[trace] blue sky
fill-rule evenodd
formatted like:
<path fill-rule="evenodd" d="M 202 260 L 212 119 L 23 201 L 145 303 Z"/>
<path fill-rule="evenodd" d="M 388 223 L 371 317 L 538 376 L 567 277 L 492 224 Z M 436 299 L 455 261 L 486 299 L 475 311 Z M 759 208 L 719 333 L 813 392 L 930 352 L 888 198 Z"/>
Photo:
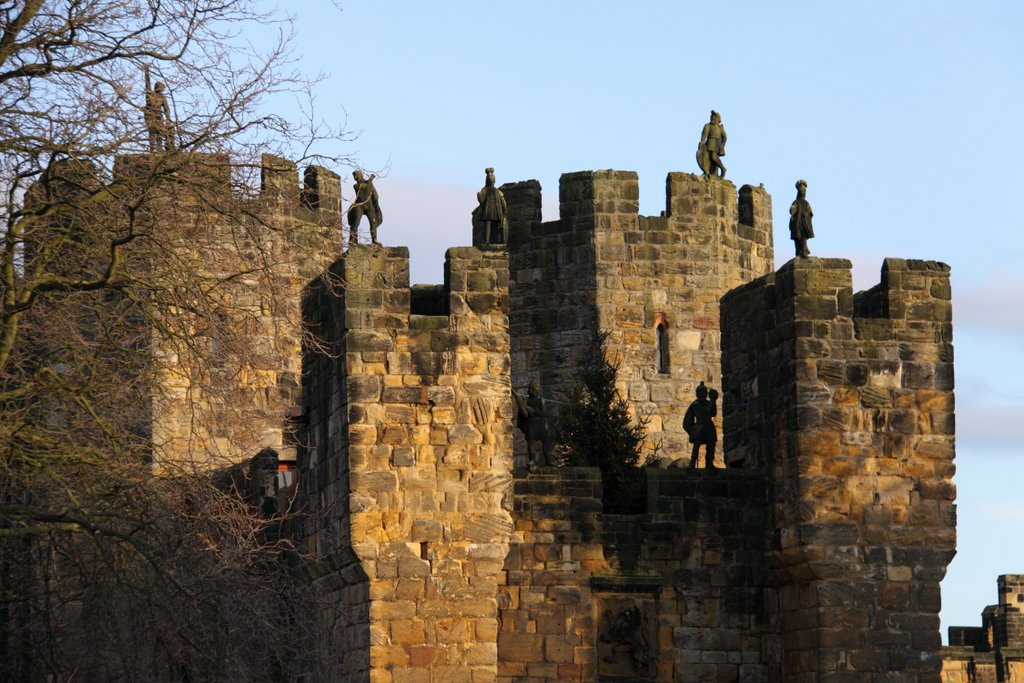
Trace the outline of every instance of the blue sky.
<path fill-rule="evenodd" d="M 736 185 L 763 183 L 774 198 L 776 266 L 793 253 L 786 229 L 794 180 L 805 177 L 816 218 L 812 254 L 851 258 L 858 290 L 876 283 L 884 256 L 941 260 L 952 265 L 957 385 L 959 552 L 943 584 L 943 636 L 948 625 L 979 625 L 982 607 L 996 601 L 996 575 L 1024 572 L 1024 548 L 1019 531 L 1024 523 L 1024 368 L 1017 355 L 1024 350 L 1024 248 L 1021 180 L 1024 4 L 1011 0 L 840 2 L 523 0 L 512 3 L 374 0 L 295 0 L 284 5 L 296 18 L 295 56 L 301 69 L 330 74 L 317 90 L 317 115 L 359 133 L 358 138 L 331 151 L 352 155 L 365 170 L 381 172 L 382 241 L 410 246 L 415 282 L 440 282 L 445 248 L 470 242 L 470 215 L 486 166 L 495 166 L 498 183 L 536 178 L 545 190 L 545 218 L 557 218 L 557 177 L 567 171 L 612 168 L 640 173 L 641 213 L 657 215 L 664 205 L 664 178 L 669 171 L 696 172 L 694 150 L 711 108 L 720 112 L 729 137 L 725 162 Z"/>

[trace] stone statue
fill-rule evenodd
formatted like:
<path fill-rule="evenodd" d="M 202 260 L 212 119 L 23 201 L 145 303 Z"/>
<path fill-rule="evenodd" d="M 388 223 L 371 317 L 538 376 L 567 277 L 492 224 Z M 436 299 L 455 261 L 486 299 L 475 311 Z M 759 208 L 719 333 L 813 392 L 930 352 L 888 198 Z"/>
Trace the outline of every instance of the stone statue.
<path fill-rule="evenodd" d="M 705 124 L 703 128 L 697 152 L 697 162 L 705 178 L 716 176 L 725 177 L 726 169 L 720 160 L 725 154 L 725 147 L 727 135 L 721 121 L 720 115 L 712 110 L 709 123 Z"/>
<path fill-rule="evenodd" d="M 371 244 L 380 245 L 377 236 L 377 228 L 382 222 L 382 214 L 379 204 L 378 194 L 373 184 L 376 174 L 371 174 L 367 180 L 361 170 L 357 170 L 352 173 L 355 183 L 354 189 L 355 197 L 347 213 L 350 232 L 349 244 L 358 244 L 358 229 L 363 216 L 366 215 L 370 224 Z"/>
<path fill-rule="evenodd" d="M 713 420 L 717 413 L 717 405 L 718 393 L 715 389 L 709 390 L 702 381 L 696 390 L 696 400 L 691 403 L 684 416 L 683 426 L 689 437 L 689 441 L 693 444 L 689 468 L 693 469 L 697 467 L 700 445 L 705 446 L 705 467 L 709 469 L 715 469 L 714 458 L 717 440 L 717 432 Z"/>
<path fill-rule="evenodd" d="M 486 170 L 485 185 L 477 194 L 478 206 L 473 212 L 474 231 L 478 231 L 479 240 L 474 240 L 474 244 L 507 244 L 507 211 L 506 202 L 502 192 L 495 185 L 494 169 L 490 166 Z"/>
<path fill-rule="evenodd" d="M 812 208 L 806 198 L 807 181 L 801 179 L 796 182 L 797 196 L 790 208 L 790 221 L 789 225 L 791 237 L 794 242 L 797 257 L 806 257 L 810 255 L 806 240 L 814 237 L 812 222 L 813 214 Z"/>
<path fill-rule="evenodd" d="M 150 151 L 172 151 L 174 147 L 173 128 L 172 129 L 170 110 L 167 99 L 164 93 L 164 84 L 160 81 L 151 86 L 150 72 L 148 66 L 144 69 L 145 85 L 145 104 L 143 112 L 144 120 L 148 135 Z"/>
<path fill-rule="evenodd" d="M 606 610 L 603 621 L 605 628 L 598 639 L 611 644 L 610 653 L 603 658 L 605 662 L 612 663 L 618 661 L 620 650 L 625 652 L 632 660 L 632 669 L 638 674 L 647 674 L 651 666 L 651 649 L 645 631 L 645 616 L 639 607 L 634 606 L 625 609 L 616 614 Z"/>
<path fill-rule="evenodd" d="M 527 442 L 530 464 L 548 465 L 551 445 L 548 438 L 547 421 L 548 417 L 544 400 L 541 396 L 539 386 L 536 381 L 531 381 L 528 387 L 528 394 L 525 398 L 513 392 L 517 409 L 516 424 L 524 436 Z"/>

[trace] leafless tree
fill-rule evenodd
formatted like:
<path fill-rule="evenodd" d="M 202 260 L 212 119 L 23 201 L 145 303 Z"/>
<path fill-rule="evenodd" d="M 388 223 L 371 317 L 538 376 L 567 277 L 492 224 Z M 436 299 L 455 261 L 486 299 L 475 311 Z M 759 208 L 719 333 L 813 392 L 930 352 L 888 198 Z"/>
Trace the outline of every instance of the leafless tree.
<path fill-rule="evenodd" d="M 280 530 L 288 515 L 259 510 L 238 493 L 239 476 L 217 476 L 260 447 L 260 432 L 289 400 L 287 383 L 260 379 L 286 352 L 276 340 L 293 332 L 272 329 L 297 303 L 279 297 L 282 282 L 293 288 L 326 258 L 318 235 L 295 236 L 272 205 L 300 193 L 286 172 L 269 175 L 259 152 L 307 154 L 321 134 L 315 126 L 296 127 L 263 107 L 268 97 L 307 91 L 311 84 L 288 71 L 288 19 L 264 13 L 250 0 L 0 0 L 0 505 L 0 680 L 286 680 L 308 662 L 308 608 L 293 550 Z M 167 103 L 156 117 L 156 80 Z M 248 30 L 264 38 L 245 40 Z"/>

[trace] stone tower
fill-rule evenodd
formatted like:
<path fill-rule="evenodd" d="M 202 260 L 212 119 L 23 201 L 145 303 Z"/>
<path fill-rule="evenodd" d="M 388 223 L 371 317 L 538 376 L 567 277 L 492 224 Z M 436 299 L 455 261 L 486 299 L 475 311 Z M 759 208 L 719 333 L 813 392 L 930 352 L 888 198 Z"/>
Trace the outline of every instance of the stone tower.
<path fill-rule="evenodd" d="M 351 245 L 346 257 L 333 264 L 329 277 L 312 285 L 303 304 L 314 341 L 304 354 L 306 425 L 300 462 L 302 505 L 310 512 L 305 537 L 324 598 L 326 681 L 494 681 L 497 667 L 497 584 L 513 529 L 507 493 L 511 484 L 512 400 L 510 395 L 507 314 L 507 262 L 504 253 L 459 247 L 448 250 L 443 287 L 409 289 L 408 249 Z"/>
<path fill-rule="evenodd" d="M 719 472 L 649 469 L 647 511 L 637 516 L 604 515 L 600 510 L 600 484 L 587 469 L 535 470 L 516 478 L 514 504 L 517 538 L 507 559 L 499 650 L 504 682 L 623 679 L 641 681 L 939 680 L 939 584 L 955 551 L 952 363 L 949 270 L 943 263 L 887 259 L 879 286 L 854 296 L 847 260 L 802 258 L 727 294 L 721 301 L 726 456 L 741 468 Z"/>
<path fill-rule="evenodd" d="M 27 264 L 44 252 L 48 268 L 93 280 L 109 265 L 119 288 L 90 293 L 92 300 L 78 305 L 74 296 L 46 302 L 39 315 L 70 320 L 66 337 L 95 343 L 114 334 L 121 335 L 95 362 L 115 364 L 105 371 L 113 404 L 96 408 L 129 436 L 118 441 L 140 450 L 134 456 L 153 462 L 158 470 L 183 463 L 222 468 L 252 456 L 264 448 L 273 448 L 283 459 L 295 461 L 287 419 L 298 413 L 302 325 L 300 313 L 301 290 L 340 252 L 340 181 L 338 175 L 315 165 L 306 170 L 306 188 L 300 188 L 296 164 L 266 153 L 255 166 L 234 165 L 225 154 L 179 153 L 164 155 L 128 155 L 116 157 L 109 176 L 90 164 L 73 159 L 58 163 L 32 190 L 28 201 L 50 199 L 68 206 L 47 229 L 35 231 L 26 248 Z M 259 177 L 259 187 L 250 187 L 243 178 Z"/>
<path fill-rule="evenodd" d="M 531 380 L 538 380 L 545 396 L 562 400 L 572 383 L 574 367 L 594 333 L 607 333 L 608 354 L 619 364 L 619 393 L 628 400 L 635 415 L 647 417 L 647 449 L 681 455 L 689 449 L 681 420 L 699 382 L 721 387 L 718 299 L 731 289 L 773 270 L 771 199 L 764 189 L 745 185 L 737 192 L 732 182 L 679 173 L 669 173 L 666 182 L 666 209 L 661 217 L 639 216 L 639 181 L 635 172 L 588 171 L 562 175 L 559 192 L 560 220 L 544 223 L 540 221 L 540 185 L 535 181 L 503 185 L 509 213 L 509 245 L 513 386 L 521 392 Z"/>
<path fill-rule="evenodd" d="M 284 460 L 295 461 L 289 418 L 297 414 L 300 401 L 301 323 L 300 307 L 302 287 L 326 268 L 340 250 L 340 178 L 332 172 L 314 165 L 305 171 L 305 189 L 300 188 L 296 164 L 276 156 L 262 155 L 259 194 L 244 197 L 233 184 L 231 161 L 224 155 L 192 154 L 170 174 L 147 203 L 155 232 L 164 242 L 163 251 L 140 255 L 141 259 L 159 260 L 155 267 L 188 272 L 191 286 L 206 288 L 199 318 L 185 316 L 189 301 L 166 301 L 167 316 L 152 331 L 152 348 L 160 359 L 153 396 L 151 432 L 157 466 L 178 462 L 208 462 L 221 467 L 251 457 L 264 448 L 273 448 Z M 149 160 L 147 156 L 120 158 L 114 171 L 131 188 L 136 167 L 147 166 L 139 176 L 146 183 Z"/>
<path fill-rule="evenodd" d="M 854 296 L 848 260 L 799 257 L 772 274 L 728 294 L 722 302 L 725 446 L 731 457 L 767 474 L 771 503 L 768 554 L 779 596 L 782 680 L 862 680 L 938 681 L 940 582 L 955 553 L 954 420 L 952 335 L 949 266 L 931 261 L 885 259 L 880 285 Z"/>

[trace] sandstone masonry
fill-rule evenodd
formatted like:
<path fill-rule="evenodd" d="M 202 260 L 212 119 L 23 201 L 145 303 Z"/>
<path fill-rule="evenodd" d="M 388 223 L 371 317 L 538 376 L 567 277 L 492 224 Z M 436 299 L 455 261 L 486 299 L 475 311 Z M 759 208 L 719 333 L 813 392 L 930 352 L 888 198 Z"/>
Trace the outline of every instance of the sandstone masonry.
<path fill-rule="evenodd" d="M 540 223 L 540 187 L 536 180 L 502 186 L 509 206 L 509 246 L 513 388 L 523 392 L 531 380 L 538 380 L 543 395 L 561 401 L 571 386 L 573 369 L 594 333 L 607 333 L 610 356 L 620 364 L 618 389 L 636 415 L 648 418 L 646 448 L 679 457 L 688 453 L 688 442 L 681 420 L 700 380 L 715 388 L 721 385 L 718 299 L 731 289 L 773 269 L 771 199 L 764 189 L 745 185 L 738 192 L 730 181 L 707 182 L 693 174 L 671 173 L 666 180 L 666 209 L 661 217 L 639 216 L 639 186 L 636 172 L 595 171 L 563 174 L 559 187 L 560 220 Z"/>
<path fill-rule="evenodd" d="M 123 270 L 145 303 L 145 317 L 133 312 L 122 327 L 138 326 L 138 339 L 127 343 L 149 352 L 136 354 L 138 367 L 124 368 L 124 394 L 145 405 L 118 410 L 117 421 L 131 420 L 133 432 L 151 436 L 149 457 L 159 471 L 185 463 L 219 468 L 237 463 L 268 447 L 294 463 L 295 454 L 288 418 L 297 414 L 300 392 L 302 322 L 299 304 L 303 288 L 341 252 L 337 229 L 341 214 L 340 178 L 318 165 L 306 168 L 301 188 L 295 163 L 265 154 L 256 168 L 239 168 L 224 154 L 183 153 L 172 155 L 128 155 L 115 159 L 112 182 L 98 200 L 103 211 L 77 210 L 73 217 L 83 237 L 81 253 L 56 260 L 87 271 L 108 258 L 106 253 L 96 256 L 90 237 L 103 249 L 120 234 L 104 234 L 126 221 L 130 210 L 143 237 L 122 246 Z M 72 161 L 56 169 L 66 193 L 89 185 L 88 176 L 97 170 Z M 237 177 L 258 170 L 259 188 L 243 187 Z M 125 315 L 112 293 L 106 300 L 108 316 Z M 94 311 L 77 312 L 83 327 L 93 324 Z M 26 251 L 45 248 L 44 244 L 27 244 Z"/>
<path fill-rule="evenodd" d="M 442 286 L 409 288 L 406 249 L 355 246 L 306 290 L 302 311 L 313 340 L 304 348 L 299 506 L 309 513 L 301 535 L 322 600 L 323 641 L 313 679 L 390 682 L 705 681 L 939 682 L 939 583 L 955 550 L 952 336 L 948 265 L 887 258 L 878 287 L 854 295 L 849 261 L 801 258 L 772 273 L 770 199 L 763 189 L 670 173 L 665 217 L 639 217 L 637 175 L 617 170 L 566 174 L 560 183 L 561 220 L 540 223 L 540 189 L 535 180 L 503 186 L 511 215 L 508 250 L 450 249 Z M 512 391 L 538 378 L 547 397 L 562 397 L 583 346 L 595 332 L 609 332 L 610 352 L 621 363 L 622 387 L 637 415 L 651 415 L 651 440 L 672 455 L 688 455 L 680 419 L 698 381 L 723 388 L 722 423 L 727 470 L 647 469 L 648 501 L 644 515 L 604 515 L 599 472 L 586 468 L 513 467 Z"/>
<path fill-rule="evenodd" d="M 355 246 L 309 289 L 304 306 L 314 340 L 305 354 L 305 450 L 300 465 L 308 512 L 307 547 L 324 596 L 325 680 L 412 681 L 495 681 L 497 673 L 498 583 L 513 527 L 510 511 L 512 402 L 510 395 L 507 317 L 507 267 L 504 253 L 465 248 L 448 250 L 443 289 L 417 293 L 418 314 L 408 283 L 408 249 Z"/>
<path fill-rule="evenodd" d="M 811 257 L 774 267 L 770 197 L 762 188 L 677 173 L 668 174 L 664 216 L 640 217 L 636 173 L 588 170 L 561 177 L 559 221 L 540 222 L 540 186 L 535 180 L 505 185 L 511 231 L 507 248 L 450 248 L 442 285 L 410 287 L 407 248 L 354 245 L 340 257 L 341 198 L 339 176 L 315 166 L 305 170 L 302 188 L 293 163 L 265 155 L 259 192 L 236 193 L 228 158 L 197 154 L 165 177 L 144 208 L 163 250 L 132 252 L 135 265 L 195 273 L 195 282 L 216 283 L 199 316 L 186 292 L 155 304 L 146 347 L 160 358 L 148 407 L 140 409 L 158 467 L 177 461 L 235 462 L 268 448 L 298 463 L 296 538 L 318 596 L 319 634 L 308 680 L 383 683 L 535 683 L 561 681 L 924 683 L 1014 680 L 1024 674 L 1024 577 L 1000 576 L 1000 603 L 985 610 L 982 628 L 953 627 L 948 648 L 939 650 L 939 584 L 955 551 L 953 350 L 949 266 L 932 261 L 885 259 L 878 286 L 854 294 L 848 260 Z M 689 447 L 680 422 L 698 381 L 722 389 L 723 470 L 646 469 L 647 507 L 642 515 L 605 515 L 597 469 L 541 467 L 515 458 L 513 392 L 538 379 L 545 397 L 563 399 L 586 344 L 602 332 L 620 369 L 620 392 L 648 423 L 648 447 L 686 463 Z M 119 187 L 130 194 L 138 165 L 160 162 L 141 155 L 117 160 Z M 211 320 L 233 331 L 246 348 L 221 348 Z"/>
<path fill-rule="evenodd" d="M 722 301 L 726 448 L 732 457 L 767 474 L 772 500 L 770 559 L 779 591 L 784 681 L 900 674 L 900 680 L 935 680 L 939 667 L 939 584 L 955 552 L 953 383 L 949 267 L 935 262 L 886 259 L 879 286 L 854 296 L 847 260 L 807 258 L 791 261 L 776 273 L 729 294 Z"/>

